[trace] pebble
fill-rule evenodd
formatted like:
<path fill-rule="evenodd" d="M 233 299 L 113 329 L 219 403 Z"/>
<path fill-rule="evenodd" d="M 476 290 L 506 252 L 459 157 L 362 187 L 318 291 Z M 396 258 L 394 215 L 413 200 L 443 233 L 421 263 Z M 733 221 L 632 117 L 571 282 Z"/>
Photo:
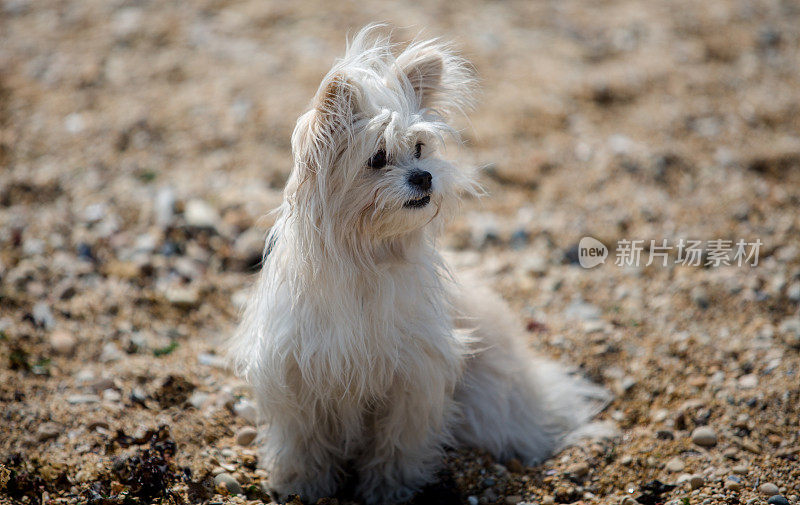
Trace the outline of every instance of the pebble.
<path fill-rule="evenodd" d="M 122 396 L 117 390 L 109 388 L 104 390 L 102 394 L 103 400 L 109 402 L 117 402 L 121 400 Z"/>
<path fill-rule="evenodd" d="M 743 389 L 750 389 L 755 388 L 758 384 L 758 377 L 754 374 L 746 374 L 738 379 L 739 386 Z"/>
<path fill-rule="evenodd" d="M 251 445 L 257 436 L 257 430 L 251 427 L 243 427 L 237 432 L 236 437 L 236 443 L 241 446 L 245 447 Z"/>
<path fill-rule="evenodd" d="M 155 197 L 154 205 L 155 221 L 158 226 L 165 227 L 172 223 L 175 204 L 175 195 L 173 190 L 170 186 L 166 186 L 159 189 L 159 190 Z"/>
<path fill-rule="evenodd" d="M 773 483 L 769 482 L 765 482 L 759 486 L 758 490 L 762 495 L 771 496 L 777 495 L 780 491 L 777 485 Z"/>
<path fill-rule="evenodd" d="M 477 497 L 473 495 L 469 495 L 467 499 L 469 505 L 478 505 L 479 503 L 479 501 Z"/>
<path fill-rule="evenodd" d="M 741 475 L 745 475 L 748 473 L 749 469 L 747 465 L 745 464 L 739 464 L 741 465 L 733 466 L 732 471 L 736 474 Z"/>
<path fill-rule="evenodd" d="M 168 302 L 176 306 L 189 308 L 197 306 L 199 304 L 200 296 L 198 290 L 190 287 L 183 287 L 175 286 L 167 289 L 164 295 Z"/>
<path fill-rule="evenodd" d="M 700 446 L 705 447 L 710 447 L 716 445 L 717 441 L 717 437 L 716 432 L 711 428 L 706 426 L 702 426 L 697 428 L 692 432 L 691 437 L 693 443 Z"/>
<path fill-rule="evenodd" d="M 486 488 L 480 497 L 484 499 L 488 502 L 494 502 L 498 500 L 499 498 L 496 492 L 493 488 Z"/>
<path fill-rule="evenodd" d="M 790 502 L 784 496 L 777 494 L 770 497 L 766 502 L 770 505 L 790 505 Z"/>
<path fill-rule="evenodd" d="M 216 486 L 224 485 L 224 486 L 230 494 L 242 494 L 242 489 L 240 484 L 236 480 L 233 476 L 228 473 L 220 473 L 214 477 L 214 481 Z"/>
<path fill-rule="evenodd" d="M 193 199 L 186 203 L 184 211 L 184 217 L 188 225 L 200 228 L 215 228 L 220 220 L 220 216 L 214 208 L 203 200 Z"/>
<path fill-rule="evenodd" d="M 39 326 L 49 330 L 55 325 L 55 319 L 49 306 L 44 302 L 39 302 L 34 305 L 32 312 L 32 316 L 35 323 Z"/>
<path fill-rule="evenodd" d="M 725 480 L 724 487 L 733 491 L 739 491 L 743 488 L 740 477 L 735 476 L 730 476 Z"/>
<path fill-rule="evenodd" d="M 787 297 L 792 301 L 796 302 L 800 302 L 800 281 L 791 284 L 787 289 Z"/>
<path fill-rule="evenodd" d="M 666 468 L 671 472 L 677 473 L 683 471 L 685 467 L 685 463 L 681 459 L 677 457 L 672 457 L 666 464 Z"/>
<path fill-rule="evenodd" d="M 694 490 L 701 488 L 705 483 L 705 478 L 701 475 L 695 474 L 690 477 L 689 481 L 691 489 Z"/>
<path fill-rule="evenodd" d="M 96 403 L 100 401 L 100 396 L 93 394 L 78 394 L 74 395 L 67 396 L 67 402 L 74 405 L 83 404 Z"/>
<path fill-rule="evenodd" d="M 626 497 L 621 498 L 620 505 L 638 505 L 638 502 L 634 499 L 630 497 L 626 496 Z"/>
<path fill-rule="evenodd" d="M 708 294 L 704 287 L 700 286 L 697 286 L 691 290 L 691 300 L 699 307 L 704 309 L 708 307 L 710 302 L 709 299 Z"/>
<path fill-rule="evenodd" d="M 505 497 L 505 503 L 508 505 L 516 505 L 522 502 L 522 496 L 520 495 L 510 495 Z"/>
<path fill-rule="evenodd" d="M 576 299 L 567 306 L 564 313 L 567 317 L 586 321 L 599 319 L 601 315 L 601 311 L 599 308 L 580 299 Z"/>
<path fill-rule="evenodd" d="M 575 464 L 568 469 L 568 473 L 576 477 L 580 478 L 586 476 L 589 472 L 589 468 L 588 464 L 583 462 Z"/>
<path fill-rule="evenodd" d="M 111 342 L 107 342 L 103 347 L 98 361 L 105 363 L 119 360 L 124 357 L 123 353 L 115 343 Z"/>
<path fill-rule="evenodd" d="M 66 331 L 62 330 L 55 330 L 50 337 L 50 345 L 57 354 L 64 355 L 72 355 L 76 345 L 76 340 L 73 335 Z"/>
<path fill-rule="evenodd" d="M 233 406 L 234 413 L 248 422 L 254 426 L 257 422 L 257 411 L 255 406 L 252 402 L 245 400 L 241 400 Z"/>
<path fill-rule="evenodd" d="M 59 434 L 63 431 L 61 426 L 55 423 L 47 422 L 40 425 L 37 430 L 37 437 L 39 441 L 45 441 L 50 439 L 57 438 Z"/>

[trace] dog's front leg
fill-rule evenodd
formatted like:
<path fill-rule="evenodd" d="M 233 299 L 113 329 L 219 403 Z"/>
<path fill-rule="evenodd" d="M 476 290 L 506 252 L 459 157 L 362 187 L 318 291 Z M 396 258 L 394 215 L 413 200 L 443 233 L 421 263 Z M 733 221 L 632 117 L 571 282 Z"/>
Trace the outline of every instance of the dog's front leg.
<path fill-rule="evenodd" d="M 370 442 L 359 462 L 359 477 L 358 494 L 369 504 L 397 503 L 407 501 L 425 484 L 433 480 L 436 467 L 441 463 L 442 447 L 448 438 L 449 420 L 453 413 L 454 405 L 448 393 L 447 377 L 430 374 L 414 378 L 420 383 L 412 384 L 409 379 L 398 379 L 381 409 L 376 413 L 372 421 Z"/>
<path fill-rule="evenodd" d="M 269 475 L 269 486 L 279 499 L 284 500 L 288 495 L 297 494 L 305 501 L 313 503 L 320 498 L 334 495 L 339 485 L 340 461 L 329 449 L 337 443 L 331 439 L 331 433 L 309 419 L 297 416 L 282 418 L 276 417 L 273 412 L 273 420 L 263 433 L 262 460 Z"/>

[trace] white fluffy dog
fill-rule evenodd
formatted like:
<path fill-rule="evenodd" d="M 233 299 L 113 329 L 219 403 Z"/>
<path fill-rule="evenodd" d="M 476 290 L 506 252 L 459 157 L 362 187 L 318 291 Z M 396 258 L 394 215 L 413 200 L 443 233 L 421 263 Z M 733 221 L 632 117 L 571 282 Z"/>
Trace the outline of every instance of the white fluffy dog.
<path fill-rule="evenodd" d="M 445 136 L 456 134 L 446 121 L 450 113 L 468 107 L 476 83 L 468 64 L 437 40 L 412 43 L 398 54 L 376 25 L 361 30 L 349 44 L 346 54 L 326 75 L 309 110 L 298 121 L 292 137 L 294 165 L 274 227 L 268 237 L 263 267 L 231 349 L 237 369 L 253 387 L 264 427 L 261 433 L 262 463 L 269 472 L 270 486 L 281 495 L 297 493 L 310 502 L 335 493 L 346 479 L 356 480 L 355 494 L 369 504 L 403 502 L 434 477 L 445 447 L 464 445 L 486 450 L 501 460 L 517 456 L 527 463 L 539 462 L 570 439 L 587 431 L 587 422 L 607 396 L 602 389 L 564 373 L 559 366 L 534 358 L 503 303 L 487 292 L 464 287 L 453 280 L 434 244 L 443 222 L 457 209 L 461 193 L 478 191 L 470 175 L 435 155 Z"/>

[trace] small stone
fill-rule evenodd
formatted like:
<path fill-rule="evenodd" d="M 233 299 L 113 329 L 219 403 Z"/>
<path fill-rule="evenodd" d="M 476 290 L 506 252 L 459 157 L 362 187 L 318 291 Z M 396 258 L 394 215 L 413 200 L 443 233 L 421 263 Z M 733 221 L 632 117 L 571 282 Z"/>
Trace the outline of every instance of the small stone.
<path fill-rule="evenodd" d="M 685 483 L 689 482 L 692 476 L 693 475 L 686 473 L 682 474 L 677 478 L 676 483 L 677 485 L 681 485 Z"/>
<path fill-rule="evenodd" d="M 183 287 L 175 286 L 167 289 L 164 295 L 168 302 L 176 306 L 190 308 L 198 305 L 200 299 L 199 290 L 189 287 Z"/>
<path fill-rule="evenodd" d="M 471 495 L 467 497 L 467 502 L 468 500 L 469 505 L 478 505 L 479 503 L 477 496 Z"/>
<path fill-rule="evenodd" d="M 772 496 L 766 501 L 770 505 L 790 505 L 790 502 L 784 496 L 777 494 Z"/>
<path fill-rule="evenodd" d="M 741 464 L 733 467 L 732 470 L 735 474 L 741 475 L 745 475 L 748 473 L 749 469 L 747 465 L 745 464 Z"/>
<path fill-rule="evenodd" d="M 666 466 L 667 470 L 675 473 L 683 471 L 685 467 L 685 463 L 678 457 L 674 457 L 667 461 Z"/>
<path fill-rule="evenodd" d="M 120 393 L 117 390 L 109 388 L 104 390 L 102 394 L 102 399 L 107 402 L 115 403 L 120 401 L 122 397 Z"/>
<path fill-rule="evenodd" d="M 710 302 L 707 292 L 703 286 L 695 286 L 691 291 L 691 300 L 699 307 L 704 309 L 708 307 Z"/>
<path fill-rule="evenodd" d="M 711 428 L 706 426 L 702 426 L 697 428 L 692 432 L 691 437 L 693 443 L 700 446 L 705 447 L 711 447 L 717 444 L 717 437 L 716 432 Z"/>
<path fill-rule="evenodd" d="M 233 408 L 235 414 L 242 418 L 246 421 L 253 425 L 257 424 L 257 410 L 254 404 L 246 400 L 241 400 L 235 404 Z"/>
<path fill-rule="evenodd" d="M 57 438 L 62 431 L 63 431 L 62 427 L 55 423 L 47 422 L 40 425 L 37 430 L 37 437 L 39 441 L 45 441 L 50 439 Z"/>
<path fill-rule="evenodd" d="M 508 505 L 516 505 L 522 502 L 522 496 L 520 495 L 510 495 L 505 497 L 505 503 Z"/>
<path fill-rule="evenodd" d="M 233 476 L 228 473 L 220 473 L 214 477 L 214 481 L 216 486 L 222 486 L 231 494 L 242 494 L 242 489 L 240 484 L 236 480 Z"/>
<path fill-rule="evenodd" d="M 800 302 L 800 281 L 791 284 L 787 289 L 787 296 L 791 301 L 796 302 Z"/>
<path fill-rule="evenodd" d="M 196 199 L 186 202 L 184 213 L 184 217 L 188 225 L 200 228 L 215 228 L 220 221 L 220 217 L 216 210 L 210 205 L 204 201 Z"/>
<path fill-rule="evenodd" d="M 67 402 L 74 405 L 81 404 L 85 404 L 96 403 L 100 401 L 100 396 L 93 394 L 77 394 L 75 395 L 71 395 L 67 397 Z"/>
<path fill-rule="evenodd" d="M 742 487 L 741 479 L 736 476 L 730 476 L 725 480 L 724 487 L 733 491 L 741 491 Z"/>
<path fill-rule="evenodd" d="M 746 374 L 738 379 L 739 386 L 743 389 L 750 389 L 755 388 L 758 384 L 758 379 L 757 375 L 753 374 Z"/>
<path fill-rule="evenodd" d="M 120 360 L 124 355 L 123 353 L 114 342 L 107 342 L 103 347 L 98 361 L 105 363 Z"/>
<path fill-rule="evenodd" d="M 252 427 L 243 427 L 237 432 L 236 437 L 236 443 L 241 446 L 246 447 L 252 444 L 252 442 L 256 439 L 257 435 L 257 430 Z"/>
<path fill-rule="evenodd" d="M 499 498 L 496 492 L 493 488 L 486 488 L 480 497 L 484 499 L 488 502 L 494 502 L 498 500 Z"/>
<path fill-rule="evenodd" d="M 575 299 L 565 309 L 564 314 L 568 317 L 574 319 L 579 319 L 585 321 L 600 319 L 601 311 L 599 308 L 580 299 Z"/>
<path fill-rule="evenodd" d="M 621 498 L 620 505 L 638 505 L 637 501 L 631 497 L 626 496 L 626 497 Z"/>
<path fill-rule="evenodd" d="M 44 302 L 38 302 L 33 306 L 32 315 L 33 319 L 37 326 L 50 330 L 55 324 L 55 319 L 49 306 Z"/>
<path fill-rule="evenodd" d="M 72 334 L 63 330 L 55 330 L 50 337 L 50 345 L 57 354 L 64 355 L 71 355 L 75 348 L 76 340 Z"/>
<path fill-rule="evenodd" d="M 704 484 L 705 483 L 705 479 L 702 475 L 694 474 L 696 475 L 692 475 L 689 481 L 691 489 L 694 490 L 701 488 Z"/>
<path fill-rule="evenodd" d="M 758 491 L 763 495 L 768 496 L 772 496 L 777 495 L 780 491 L 777 485 L 773 483 L 769 482 L 765 482 L 759 486 Z"/>
<path fill-rule="evenodd" d="M 583 462 L 575 464 L 568 469 L 568 473 L 573 476 L 579 478 L 586 476 L 589 472 L 589 468 L 588 464 Z"/>
<path fill-rule="evenodd" d="M 161 188 L 160 188 L 155 197 L 154 206 L 155 220 L 157 225 L 161 227 L 165 227 L 172 223 L 175 204 L 175 197 L 174 192 L 171 187 L 166 186 Z"/>
<path fill-rule="evenodd" d="M 188 401 L 190 405 L 199 410 L 203 408 L 206 405 L 210 398 L 210 394 L 200 391 L 196 391 L 189 397 Z"/>

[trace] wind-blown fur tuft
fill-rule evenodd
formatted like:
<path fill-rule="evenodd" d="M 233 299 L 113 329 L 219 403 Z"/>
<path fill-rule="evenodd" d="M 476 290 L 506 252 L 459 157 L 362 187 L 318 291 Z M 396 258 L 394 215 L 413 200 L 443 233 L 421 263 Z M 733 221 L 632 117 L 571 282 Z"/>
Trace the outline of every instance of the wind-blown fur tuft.
<path fill-rule="evenodd" d="M 463 193 L 480 193 L 471 173 L 435 156 L 445 137 L 458 135 L 447 122 L 450 115 L 470 107 L 476 82 L 470 65 L 439 40 L 416 41 L 399 52 L 377 24 L 359 31 L 322 82 L 309 111 L 299 118 L 292 139 L 294 166 L 265 249 L 263 267 L 230 347 L 236 371 L 252 385 L 263 425 L 259 441 L 272 488 L 282 495 L 297 493 L 312 502 L 336 492 L 348 478 L 356 481 L 356 494 L 369 504 L 403 502 L 433 477 L 445 446 L 469 445 L 486 449 L 499 458 L 517 456 L 530 463 L 543 459 L 579 431 L 607 398 L 604 391 L 531 356 L 501 302 L 457 285 L 433 244 L 444 222 L 456 212 Z"/>

